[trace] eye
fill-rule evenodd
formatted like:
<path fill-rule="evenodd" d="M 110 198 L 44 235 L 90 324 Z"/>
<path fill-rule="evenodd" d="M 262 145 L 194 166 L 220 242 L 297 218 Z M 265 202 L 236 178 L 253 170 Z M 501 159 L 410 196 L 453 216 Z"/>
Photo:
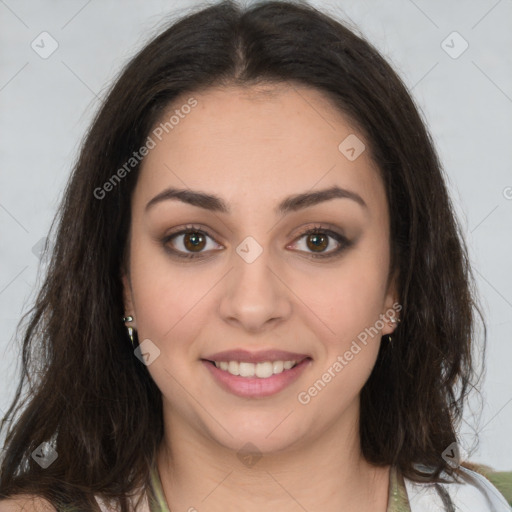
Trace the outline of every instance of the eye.
<path fill-rule="evenodd" d="M 179 257 L 184 258 L 197 258 L 204 257 L 203 253 L 205 248 L 212 249 L 207 247 L 207 238 L 213 239 L 206 232 L 197 226 L 186 226 L 186 228 L 165 237 L 162 242 L 166 250 Z M 177 245 L 178 249 L 169 247 L 169 243 L 176 240 L 173 244 Z"/>
<path fill-rule="evenodd" d="M 307 230 L 300 235 L 297 240 L 301 240 L 305 237 L 305 247 L 304 252 L 312 251 L 309 255 L 314 258 L 330 258 L 338 255 L 345 249 L 351 245 L 351 242 L 344 236 L 327 228 L 322 228 L 322 226 L 316 226 Z M 334 239 L 338 246 L 336 249 L 326 252 L 326 249 L 332 245 L 329 239 Z M 296 243 L 292 245 L 298 245 Z"/>

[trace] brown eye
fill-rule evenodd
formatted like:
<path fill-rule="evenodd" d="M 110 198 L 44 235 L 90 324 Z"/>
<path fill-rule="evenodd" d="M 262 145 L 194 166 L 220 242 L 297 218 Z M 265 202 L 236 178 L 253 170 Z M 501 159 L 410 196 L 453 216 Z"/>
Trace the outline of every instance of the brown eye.
<path fill-rule="evenodd" d="M 203 249 L 206 244 L 205 242 L 205 238 L 202 233 L 198 232 L 188 232 L 184 235 L 183 242 L 186 249 L 193 252 L 199 252 Z"/>
<path fill-rule="evenodd" d="M 317 226 L 304 232 L 296 239 L 300 242 L 295 242 L 294 246 L 299 245 L 301 240 L 305 238 L 305 249 L 298 249 L 302 252 L 308 253 L 313 258 L 328 258 L 338 256 L 347 248 L 353 244 L 344 236 L 329 229 Z M 332 244 L 331 239 L 334 239 L 336 243 L 333 250 L 327 250 Z"/>
<path fill-rule="evenodd" d="M 312 233 L 307 236 L 307 242 L 308 247 L 315 252 L 322 252 L 328 247 L 329 243 L 328 236 L 318 233 Z"/>
<path fill-rule="evenodd" d="M 186 228 L 166 236 L 161 242 L 165 250 L 175 256 L 182 258 L 198 258 L 206 256 L 204 253 L 208 252 L 208 241 L 214 239 L 207 233 L 196 226 L 187 226 Z"/>

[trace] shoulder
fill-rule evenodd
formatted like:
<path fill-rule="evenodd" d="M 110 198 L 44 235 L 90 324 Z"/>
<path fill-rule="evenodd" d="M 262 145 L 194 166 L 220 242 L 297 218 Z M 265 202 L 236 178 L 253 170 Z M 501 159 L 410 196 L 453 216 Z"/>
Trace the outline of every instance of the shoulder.
<path fill-rule="evenodd" d="M 420 483 L 404 478 L 405 484 L 411 507 L 411 512 L 425 512 L 437 510 L 456 510 L 462 512 L 472 512 L 477 510 L 481 512 L 512 512 L 512 509 L 498 489 L 485 477 L 478 472 L 459 466 L 459 481 L 452 480 L 445 472 L 440 475 L 450 483 Z M 451 501 L 453 509 L 447 504 Z"/>
<path fill-rule="evenodd" d="M 47 500 L 41 497 L 34 495 L 24 494 L 9 498 L 0 499 L 0 512 L 57 512 L 56 508 Z M 132 505 L 133 509 L 139 512 L 150 512 L 150 506 L 146 495 L 144 494 L 140 503 L 133 497 L 128 498 Z M 112 512 L 116 509 L 97 494 L 94 498 L 102 512 Z"/>
<path fill-rule="evenodd" d="M 0 512 L 56 512 L 56 509 L 45 499 L 40 497 L 29 495 L 22 495 L 11 498 L 0 499 Z"/>

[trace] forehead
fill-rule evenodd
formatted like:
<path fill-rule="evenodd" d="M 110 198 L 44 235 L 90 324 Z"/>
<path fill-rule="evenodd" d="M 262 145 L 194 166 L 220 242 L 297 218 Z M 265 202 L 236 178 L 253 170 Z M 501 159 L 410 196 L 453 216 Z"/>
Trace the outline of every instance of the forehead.
<path fill-rule="evenodd" d="M 335 185 L 354 190 L 365 197 L 365 201 L 377 203 L 374 207 L 382 207 L 384 190 L 376 168 L 367 151 L 363 151 L 355 160 L 350 160 L 340 149 L 340 143 L 355 136 L 363 145 L 363 138 L 333 104 L 319 91 L 303 86 L 285 84 L 242 87 L 219 87 L 180 96 L 170 106 L 150 134 L 155 144 L 143 160 L 136 195 L 148 199 L 167 187 L 174 186 L 213 191 L 233 205 L 241 201 L 255 207 L 261 206 L 263 201 L 278 202 L 283 196 L 316 188 L 325 188 Z"/>

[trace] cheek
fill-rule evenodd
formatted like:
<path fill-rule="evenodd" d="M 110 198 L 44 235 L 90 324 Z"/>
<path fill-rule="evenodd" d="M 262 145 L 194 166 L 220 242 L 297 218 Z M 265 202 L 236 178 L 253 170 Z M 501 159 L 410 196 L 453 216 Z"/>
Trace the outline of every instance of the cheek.
<path fill-rule="evenodd" d="M 379 253 L 365 246 L 347 255 L 347 257 L 328 269 L 320 269 L 316 272 L 304 273 L 294 282 L 294 290 L 307 306 L 305 313 L 316 319 L 323 338 L 336 345 L 336 349 L 341 349 L 367 327 L 373 326 L 382 312 L 386 293 L 387 269 L 387 258 Z"/>
<path fill-rule="evenodd" d="M 201 307 L 205 294 L 214 284 L 213 276 L 209 278 L 200 272 L 193 272 L 184 266 L 173 263 L 162 249 L 158 247 L 156 242 L 145 242 L 133 247 L 131 262 L 131 276 L 137 326 L 140 341 L 144 338 L 149 338 L 162 350 L 177 350 L 186 344 L 187 339 L 191 339 L 201 324 L 201 316 L 205 314 Z"/>
<path fill-rule="evenodd" d="M 381 340 L 380 331 L 382 326 L 377 324 L 385 300 L 386 264 L 368 252 L 366 257 L 360 253 L 342 268 L 327 275 L 321 281 L 323 293 L 316 286 L 309 296 L 315 305 L 314 309 L 322 321 L 316 323 L 323 328 L 315 330 L 319 341 L 324 345 L 314 372 L 302 391 L 299 402 L 303 405 L 306 398 L 311 403 L 318 420 L 331 421 L 353 402 L 370 376 L 377 358 Z"/>

